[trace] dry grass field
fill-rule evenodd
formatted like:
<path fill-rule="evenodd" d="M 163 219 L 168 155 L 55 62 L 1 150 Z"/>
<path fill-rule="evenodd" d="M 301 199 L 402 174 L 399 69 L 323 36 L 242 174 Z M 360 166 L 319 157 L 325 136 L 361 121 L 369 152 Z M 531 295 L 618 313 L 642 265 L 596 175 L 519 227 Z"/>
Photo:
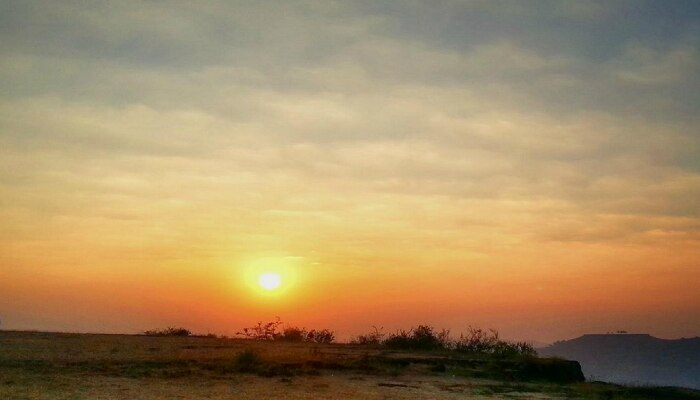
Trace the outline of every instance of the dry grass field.
<path fill-rule="evenodd" d="M 267 399 L 274 398 L 309 399 L 700 399 L 698 392 L 674 389 L 652 388 L 632 388 L 596 383 L 552 383 L 541 379 L 523 380 L 511 375 L 497 380 L 489 370 L 497 361 L 485 359 L 453 359 L 445 354 L 386 351 L 377 348 L 338 344 L 328 345 L 191 337 L 156 337 L 121 335 L 95 335 L 29 332 L 0 332 L 0 399 Z"/>

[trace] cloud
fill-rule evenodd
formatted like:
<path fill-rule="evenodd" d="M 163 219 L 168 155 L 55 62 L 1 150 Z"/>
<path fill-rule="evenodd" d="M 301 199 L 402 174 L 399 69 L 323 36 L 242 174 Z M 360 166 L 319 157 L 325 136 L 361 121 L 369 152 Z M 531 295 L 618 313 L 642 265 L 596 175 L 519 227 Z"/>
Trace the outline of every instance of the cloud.
<path fill-rule="evenodd" d="M 634 7 L 634 19 L 618 19 L 632 7 L 626 3 L 567 2 L 553 7 L 488 2 L 398 5 L 387 3 L 304 2 L 267 5 L 245 2 L 176 3 L 166 9 L 155 4 L 107 3 L 89 4 L 12 2 L 3 4 L 0 73 L 1 213 L 6 219 L 4 245 L 81 238 L 112 249 L 156 246 L 155 259 L 184 243 L 214 257 L 227 252 L 301 246 L 303 241 L 321 241 L 348 259 L 367 259 L 380 239 L 444 249 L 458 259 L 459 248 L 472 255 L 503 252 L 526 243 L 558 242 L 619 243 L 660 246 L 697 240 L 699 174 L 697 25 L 682 18 L 662 35 L 653 34 L 671 18 L 666 10 L 655 20 L 648 5 Z M 389 259 L 401 253 L 396 247 L 385 246 Z M 48 226 L 42 235 L 30 227 Z M 326 242 L 341 237 L 343 245 Z"/>

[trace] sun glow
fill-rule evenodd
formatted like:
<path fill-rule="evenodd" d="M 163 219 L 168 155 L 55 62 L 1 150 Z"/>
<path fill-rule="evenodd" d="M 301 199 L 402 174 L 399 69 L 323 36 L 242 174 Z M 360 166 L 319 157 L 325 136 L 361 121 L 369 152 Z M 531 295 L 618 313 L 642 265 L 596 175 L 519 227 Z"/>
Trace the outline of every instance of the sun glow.
<path fill-rule="evenodd" d="M 299 274 L 305 259 L 301 257 L 281 255 L 282 256 L 261 256 L 239 261 L 238 267 L 232 270 L 237 273 L 231 276 L 237 283 L 242 285 L 251 296 L 251 299 L 256 299 L 266 304 L 271 301 L 273 303 L 282 299 L 287 303 L 294 300 L 299 294 L 296 289 L 299 283 Z"/>
<path fill-rule="evenodd" d="M 268 272 L 259 276 L 258 283 L 263 289 L 268 290 L 274 290 L 278 288 L 281 284 L 281 277 L 278 273 Z"/>

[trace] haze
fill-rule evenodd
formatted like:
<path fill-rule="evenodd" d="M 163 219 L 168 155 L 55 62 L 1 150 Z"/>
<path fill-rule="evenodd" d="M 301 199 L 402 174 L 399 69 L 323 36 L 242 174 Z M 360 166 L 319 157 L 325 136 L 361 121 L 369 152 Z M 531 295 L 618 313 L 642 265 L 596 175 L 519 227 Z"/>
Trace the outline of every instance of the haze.
<path fill-rule="evenodd" d="M 259 320 L 282 319 L 294 324 L 338 330 L 341 338 L 383 325 L 386 330 L 426 323 L 459 331 L 470 325 L 496 328 L 507 338 L 549 341 L 591 332 L 624 330 L 664 337 L 698 336 L 700 327 L 700 3 L 691 1 L 385 2 L 68 2 L 3 1 L 0 5 L 0 316 L 2 328 L 131 333 L 175 324 L 200 332 L 232 333 Z M 248 283 L 266 270 L 284 274 L 281 292 L 267 295 Z"/>

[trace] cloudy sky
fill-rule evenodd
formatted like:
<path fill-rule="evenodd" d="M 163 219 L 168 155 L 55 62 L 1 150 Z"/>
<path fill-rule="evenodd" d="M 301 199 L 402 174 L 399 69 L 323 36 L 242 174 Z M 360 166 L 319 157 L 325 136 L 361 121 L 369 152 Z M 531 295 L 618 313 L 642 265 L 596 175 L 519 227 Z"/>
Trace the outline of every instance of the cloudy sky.
<path fill-rule="evenodd" d="M 179 324 L 201 332 L 231 333 L 258 320 L 274 318 L 314 327 L 330 327 L 349 335 L 376 325 L 392 329 L 425 322 L 459 331 L 470 325 L 498 328 L 506 337 L 545 341 L 621 329 L 671 337 L 700 335 L 700 54 L 700 3 L 693 1 L 477 1 L 103 2 L 2 0 L 0 4 L 0 319 L 4 328 L 112 332 L 128 332 Z M 283 274 L 283 290 L 272 296 L 254 288 L 250 281 L 263 269 Z"/>

